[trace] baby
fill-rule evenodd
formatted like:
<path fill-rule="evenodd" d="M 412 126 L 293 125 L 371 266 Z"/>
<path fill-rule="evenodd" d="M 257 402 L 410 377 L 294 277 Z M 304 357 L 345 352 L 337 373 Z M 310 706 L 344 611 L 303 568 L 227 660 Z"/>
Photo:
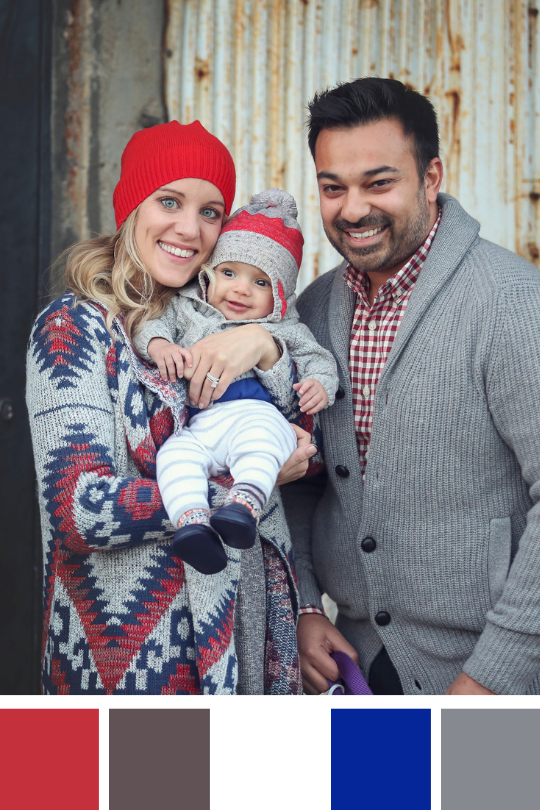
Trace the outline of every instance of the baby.
<path fill-rule="evenodd" d="M 293 302 L 303 242 L 294 199 L 283 191 L 272 189 L 253 196 L 249 205 L 236 211 L 222 231 L 208 265 L 203 266 L 198 280 L 180 289 L 162 316 L 145 323 L 133 342 L 141 356 L 158 364 L 165 378 L 167 365 L 172 363 L 181 377 L 184 362 L 193 362 L 188 347 L 208 335 L 249 322 L 261 323 L 270 331 L 282 353 L 286 347 L 296 367 L 299 383 L 295 384 L 302 410 L 311 415 L 333 403 L 338 383 L 336 364 L 331 354 L 317 344 L 309 329 L 300 322 Z M 167 513 L 177 529 L 173 543 L 174 554 L 206 575 L 222 570 L 228 560 L 221 541 L 235 548 L 250 548 L 255 542 L 257 522 L 271 493 L 281 468 L 297 446 L 295 431 L 274 405 L 263 383 L 265 373 L 255 368 L 232 381 L 224 395 L 205 409 L 189 408 L 188 426 L 167 440 L 157 455 L 157 479 Z M 234 483 L 223 505 L 210 516 L 207 480 L 229 470 Z M 219 379 L 207 375 L 214 388 Z"/>

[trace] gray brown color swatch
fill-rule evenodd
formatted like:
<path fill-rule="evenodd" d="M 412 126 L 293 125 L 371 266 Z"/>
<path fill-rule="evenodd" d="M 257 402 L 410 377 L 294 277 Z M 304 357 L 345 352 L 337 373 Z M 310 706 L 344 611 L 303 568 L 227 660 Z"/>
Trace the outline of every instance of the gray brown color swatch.
<path fill-rule="evenodd" d="M 472 710 L 442 710 L 442 810 L 537 810 L 540 806 L 540 710 L 530 709 L 476 709 Z"/>
<path fill-rule="evenodd" d="M 109 711 L 109 792 L 110 810 L 210 810 L 210 713 L 208 709 L 115 709 Z"/>

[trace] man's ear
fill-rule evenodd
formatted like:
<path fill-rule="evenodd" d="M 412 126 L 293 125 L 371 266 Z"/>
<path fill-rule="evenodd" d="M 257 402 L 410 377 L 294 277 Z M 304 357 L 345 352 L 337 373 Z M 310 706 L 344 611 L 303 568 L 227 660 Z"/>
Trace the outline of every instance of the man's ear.
<path fill-rule="evenodd" d="M 434 157 L 430 162 L 427 167 L 424 178 L 424 184 L 426 192 L 426 199 L 429 204 L 436 202 L 442 181 L 443 177 L 443 165 L 441 159 L 438 157 Z"/>

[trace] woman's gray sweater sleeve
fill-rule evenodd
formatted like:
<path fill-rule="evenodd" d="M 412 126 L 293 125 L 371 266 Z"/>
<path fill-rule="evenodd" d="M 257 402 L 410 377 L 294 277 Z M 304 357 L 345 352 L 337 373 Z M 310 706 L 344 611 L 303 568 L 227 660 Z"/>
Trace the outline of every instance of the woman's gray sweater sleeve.
<path fill-rule="evenodd" d="M 152 362 L 148 352 L 148 345 L 152 339 L 158 337 L 166 339 L 171 343 L 178 343 L 184 330 L 184 321 L 178 301 L 178 297 L 174 297 L 166 308 L 162 315 L 157 318 L 146 321 L 132 339 L 133 344 L 137 352 L 142 358 L 148 362 Z"/>
<path fill-rule="evenodd" d="M 39 316 L 30 339 L 27 361 L 27 402 L 37 476 L 43 530 L 61 538 L 67 548 L 78 553 L 85 553 L 125 548 L 153 539 L 172 528 L 162 504 L 157 482 L 152 479 L 118 475 L 116 458 L 118 449 L 115 403 L 108 382 L 107 358 L 111 343 L 102 317 L 93 311 L 93 306 L 82 304 L 69 310 L 65 307 L 47 318 L 47 309 Z M 50 320 L 53 316 L 58 333 L 78 334 L 78 354 L 70 354 L 70 362 L 56 364 L 51 356 Z M 138 513 L 129 506 L 144 501 L 148 508 Z"/>

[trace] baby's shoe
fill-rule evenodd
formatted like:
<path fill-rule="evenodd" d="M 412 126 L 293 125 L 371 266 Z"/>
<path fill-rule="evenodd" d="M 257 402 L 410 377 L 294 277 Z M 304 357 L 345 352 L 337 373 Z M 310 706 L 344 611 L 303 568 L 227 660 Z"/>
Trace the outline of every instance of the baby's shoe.
<path fill-rule="evenodd" d="M 173 553 L 183 561 L 187 563 L 203 574 L 213 574 L 221 571 L 227 566 L 227 556 L 219 537 L 212 527 L 205 523 L 191 523 L 183 526 L 176 531 L 173 541 Z"/>
<path fill-rule="evenodd" d="M 251 510 L 242 504 L 234 502 L 229 502 L 218 508 L 210 518 L 211 525 L 219 534 L 224 542 L 231 547 L 239 549 L 251 548 L 254 544 L 256 535 L 257 521 Z"/>

